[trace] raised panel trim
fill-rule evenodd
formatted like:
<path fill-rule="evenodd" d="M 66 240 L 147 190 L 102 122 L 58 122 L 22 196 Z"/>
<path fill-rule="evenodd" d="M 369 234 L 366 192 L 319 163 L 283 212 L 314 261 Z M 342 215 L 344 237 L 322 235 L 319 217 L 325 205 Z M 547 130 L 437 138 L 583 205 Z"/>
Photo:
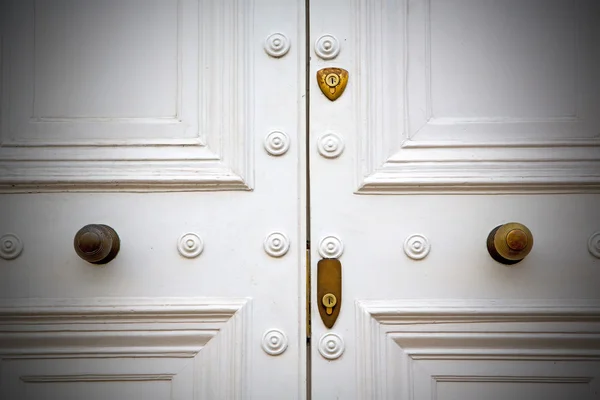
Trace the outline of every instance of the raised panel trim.
<path fill-rule="evenodd" d="M 384 0 L 354 0 L 356 57 L 358 61 L 354 89 L 357 110 L 356 119 L 358 148 L 356 194 L 483 193 L 575 193 L 600 191 L 600 130 L 594 137 L 569 139 L 489 141 L 479 142 L 471 140 L 457 141 L 438 139 L 418 140 L 418 134 L 411 134 L 410 122 L 420 118 L 415 115 L 424 111 L 423 123 L 430 126 L 443 121 L 445 126 L 454 129 L 473 124 L 455 120 L 437 121 L 431 118 L 430 95 L 426 87 L 410 99 L 408 93 L 412 82 L 408 74 L 410 60 L 419 54 L 426 66 L 430 64 L 428 34 L 430 0 L 388 2 Z M 402 44 L 403 50 L 399 58 L 392 59 L 393 50 L 386 46 Z M 503 121 L 491 120 L 472 121 L 486 127 L 493 127 Z M 414 48 L 414 38 L 415 28 L 426 38 Z M 579 120 L 567 118 L 555 122 L 579 124 Z M 519 123 L 540 122 L 534 119 L 522 119 Z M 392 91 L 385 89 L 390 87 L 397 87 Z"/>
<path fill-rule="evenodd" d="M 96 374 L 94 375 L 44 375 L 22 376 L 21 375 L 20 380 L 26 383 L 60 383 L 83 382 L 127 382 L 150 381 L 172 381 L 175 374 L 149 374 L 127 375 L 120 375 Z"/>
<path fill-rule="evenodd" d="M 590 377 L 554 377 L 532 376 L 496 376 L 474 375 L 433 375 L 432 378 L 436 383 L 441 382 L 509 382 L 532 383 L 571 383 L 588 384 L 594 379 Z"/>
<path fill-rule="evenodd" d="M 188 359 L 193 366 L 194 380 L 200 389 L 195 391 L 194 399 L 225 398 L 246 399 L 249 384 L 247 374 L 250 363 L 248 347 L 250 342 L 251 299 L 185 298 L 117 298 L 113 299 L 58 299 L 0 300 L 0 360 L 38 359 L 109 358 L 143 358 Z M 39 376 L 26 374 L 20 379 L 25 382 L 52 382 L 91 381 L 103 378 L 95 375 L 85 376 Z M 165 371 L 151 376 L 130 374 L 111 376 L 111 380 L 171 380 L 175 375 L 165 363 Z M 219 366 L 217 376 L 213 371 Z"/>
<path fill-rule="evenodd" d="M 411 399 L 412 363 L 421 360 L 544 360 L 567 361 L 600 361 L 600 302 L 593 300 L 574 301 L 570 300 L 511 301 L 507 300 L 426 300 L 421 301 L 409 300 L 358 300 L 355 304 L 356 330 L 356 352 L 357 390 L 360 398 L 396 398 L 400 394 L 392 388 L 392 384 L 401 389 L 402 399 Z M 393 375 L 393 370 L 400 374 L 402 382 L 398 382 Z"/>
<path fill-rule="evenodd" d="M 597 388 L 596 382 L 599 376 L 593 376 L 595 371 L 588 373 L 579 369 L 579 371 L 570 371 L 570 374 L 564 374 L 565 371 L 560 372 L 560 368 L 556 371 L 545 376 L 539 376 L 542 374 L 530 375 L 514 375 L 515 371 L 497 375 L 487 375 L 484 373 L 479 373 L 476 367 L 471 368 L 469 372 L 457 375 L 436 374 L 423 367 L 415 374 L 415 381 L 419 382 L 420 388 L 415 385 L 413 398 L 426 398 L 435 399 L 439 398 L 440 390 L 438 384 L 443 383 L 457 383 L 464 387 L 465 384 L 474 383 L 481 383 L 488 384 L 499 383 L 511 385 L 512 384 L 525 384 L 548 385 L 556 389 L 561 386 L 587 386 L 587 391 L 593 393 Z M 437 369 L 432 364 L 430 368 Z M 424 385 L 424 382 L 430 383 L 430 385 Z"/>
<path fill-rule="evenodd" d="M 254 81 L 254 48 L 253 44 L 254 0 L 227 0 L 223 1 L 197 0 L 197 16 L 181 16 L 184 2 L 178 0 L 179 18 L 197 18 L 199 33 L 197 38 L 184 38 L 179 40 L 198 40 L 198 70 L 193 72 L 197 74 L 199 109 L 194 117 L 199 127 L 196 137 L 191 138 L 105 139 L 87 140 L 80 142 L 72 140 L 40 140 L 12 141 L 8 132 L 10 125 L 8 110 L 11 103 L 8 87 L 10 68 L 3 68 L 0 81 L 2 110 L 1 123 L 4 138 L 0 142 L 0 192 L 107 191 L 185 191 L 252 190 L 254 179 L 253 165 Z M 141 124 L 148 123 L 158 130 L 182 123 L 178 120 L 155 121 L 151 119 L 139 121 L 93 119 L 108 126 L 115 123 Z M 53 120 L 44 122 L 58 127 L 68 121 Z M 0 57 L 5 64 L 10 62 L 10 51 Z"/>

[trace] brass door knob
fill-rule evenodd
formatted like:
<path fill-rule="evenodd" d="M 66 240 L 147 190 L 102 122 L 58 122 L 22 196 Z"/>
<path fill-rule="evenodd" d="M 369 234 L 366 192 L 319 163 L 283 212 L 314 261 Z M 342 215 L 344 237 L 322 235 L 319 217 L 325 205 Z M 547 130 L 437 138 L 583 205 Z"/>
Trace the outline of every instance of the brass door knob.
<path fill-rule="evenodd" d="M 510 265 L 516 264 L 525 258 L 531 252 L 533 245 L 533 237 L 531 232 L 525 225 L 518 223 L 513 222 L 501 225 L 493 229 L 488 236 L 487 241 L 487 247 L 489 252 L 493 259 L 503 264 Z"/>
<path fill-rule="evenodd" d="M 120 247 L 120 239 L 115 230 L 107 225 L 93 224 L 85 226 L 78 231 L 74 239 L 74 247 L 76 252 L 79 257 L 88 262 L 94 264 L 106 264 L 115 258 L 119 251 Z"/>

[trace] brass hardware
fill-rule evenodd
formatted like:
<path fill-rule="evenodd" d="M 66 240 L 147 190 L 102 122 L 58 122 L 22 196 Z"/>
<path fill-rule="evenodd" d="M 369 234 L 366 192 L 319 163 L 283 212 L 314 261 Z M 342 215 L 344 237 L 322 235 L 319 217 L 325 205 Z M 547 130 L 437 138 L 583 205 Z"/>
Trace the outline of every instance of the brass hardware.
<path fill-rule="evenodd" d="M 348 81 L 348 71 L 341 68 L 325 68 L 317 71 L 317 81 L 322 92 L 329 100 L 334 101 L 341 96 L 345 89 Z"/>
<path fill-rule="evenodd" d="M 531 252 L 533 245 L 533 237 L 531 231 L 525 226 L 519 223 L 513 222 L 501 225 L 493 229 L 488 236 L 487 241 L 487 245 L 488 251 L 493 259 L 503 264 L 510 265 L 516 264 L 525 258 Z"/>
<path fill-rule="evenodd" d="M 341 262 L 336 259 L 323 259 L 318 262 L 317 269 L 317 299 L 320 299 L 319 306 L 319 312 L 324 325 L 328 328 L 332 328 L 340 312 L 342 300 L 342 290 L 341 283 L 342 275 Z"/>
<path fill-rule="evenodd" d="M 330 293 L 328 293 L 323 296 L 322 300 L 322 304 L 326 307 L 326 313 L 327 315 L 331 315 L 333 311 L 333 307 L 337 304 L 337 300 L 336 296 Z"/>
<path fill-rule="evenodd" d="M 115 258 L 119 251 L 120 247 L 120 239 L 115 230 L 106 225 L 94 224 L 83 226 L 76 234 L 74 240 L 74 247 L 76 252 L 79 257 L 88 262 L 94 264 L 106 264 Z"/>
<path fill-rule="evenodd" d="M 310 241 L 307 241 L 306 246 L 306 250 L 305 254 L 306 260 L 306 335 L 307 339 L 311 339 L 311 319 L 312 321 L 311 314 L 311 270 L 310 247 Z"/>
<path fill-rule="evenodd" d="M 330 73 L 325 77 L 324 81 L 329 88 L 333 88 L 335 87 L 339 84 L 340 80 L 340 76 L 334 73 Z"/>

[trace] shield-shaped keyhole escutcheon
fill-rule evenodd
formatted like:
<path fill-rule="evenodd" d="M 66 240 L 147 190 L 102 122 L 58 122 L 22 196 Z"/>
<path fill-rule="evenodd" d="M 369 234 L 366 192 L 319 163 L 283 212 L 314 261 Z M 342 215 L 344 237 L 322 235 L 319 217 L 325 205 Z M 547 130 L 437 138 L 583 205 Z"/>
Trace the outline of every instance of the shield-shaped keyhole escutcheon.
<path fill-rule="evenodd" d="M 325 68 L 317 71 L 317 80 L 320 88 L 323 93 L 329 100 L 334 101 L 341 96 L 345 89 L 348 81 L 348 71 L 341 68 Z"/>

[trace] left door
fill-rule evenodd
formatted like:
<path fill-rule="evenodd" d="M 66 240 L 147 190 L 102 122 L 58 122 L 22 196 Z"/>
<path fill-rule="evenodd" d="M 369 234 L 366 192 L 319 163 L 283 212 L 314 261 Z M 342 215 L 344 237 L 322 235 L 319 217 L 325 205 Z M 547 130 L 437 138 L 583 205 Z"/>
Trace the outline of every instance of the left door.
<path fill-rule="evenodd" d="M 26 0 L 0 0 L 0 129 L 0 399 L 177 399 L 300 398 L 304 396 L 304 264 L 303 195 L 304 59 L 304 5 L 298 0 Z M 117 244 L 121 245 L 115 259 L 105 264 L 92 264 L 74 250 L 76 246 L 93 253 Z M 91 224 L 110 226 L 118 237 L 102 237 L 94 225 L 78 235 L 80 229 Z"/>

